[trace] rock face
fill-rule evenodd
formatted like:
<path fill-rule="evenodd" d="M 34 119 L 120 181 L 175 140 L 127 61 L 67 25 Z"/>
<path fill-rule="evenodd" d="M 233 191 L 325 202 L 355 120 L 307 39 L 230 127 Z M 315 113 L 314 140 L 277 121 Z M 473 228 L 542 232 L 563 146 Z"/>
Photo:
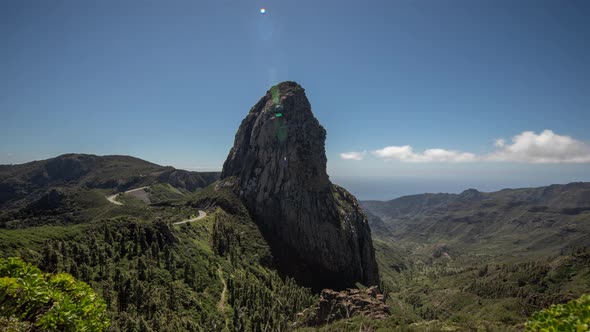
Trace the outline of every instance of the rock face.
<path fill-rule="evenodd" d="M 210 184 L 214 182 L 218 179 L 220 174 L 217 172 L 194 172 L 182 170 L 175 169 L 171 169 L 164 172 L 158 176 L 158 180 L 165 183 L 169 183 L 171 185 L 176 188 L 182 188 L 191 191 L 193 191 L 199 188 L 203 188 Z"/>
<path fill-rule="evenodd" d="M 320 299 L 318 304 L 298 314 L 298 326 L 317 326 L 332 322 L 336 320 L 349 318 L 357 315 L 361 315 L 377 319 L 385 319 L 389 314 L 389 308 L 385 303 L 384 296 L 378 291 L 376 287 L 371 287 L 365 290 L 349 289 L 339 292 L 329 289 L 325 289 L 321 292 Z"/>
<path fill-rule="evenodd" d="M 235 177 L 239 186 L 239 195 L 261 229 L 271 247 L 280 271 L 293 277 L 301 283 L 317 290 L 324 288 L 344 289 L 360 282 L 366 285 L 378 284 L 378 268 L 375 260 L 369 225 L 355 198 L 344 189 L 331 183 L 326 172 L 325 139 L 327 133 L 314 116 L 303 88 L 294 82 L 284 82 L 270 89 L 250 111 L 241 124 L 235 138 L 235 142 L 223 167 L 221 178 Z"/>

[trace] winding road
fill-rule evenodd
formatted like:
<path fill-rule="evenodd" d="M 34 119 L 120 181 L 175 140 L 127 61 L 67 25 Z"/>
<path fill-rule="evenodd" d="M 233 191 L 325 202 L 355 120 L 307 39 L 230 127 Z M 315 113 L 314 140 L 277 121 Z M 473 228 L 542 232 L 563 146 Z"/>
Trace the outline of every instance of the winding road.
<path fill-rule="evenodd" d="M 105 196 L 108 201 L 116 205 L 123 205 L 123 203 L 116 201 L 116 199 L 120 193 L 118 193 L 113 195 L 107 196 Z"/>
<path fill-rule="evenodd" d="M 206 211 L 198 210 L 199 214 L 197 217 L 181 221 L 172 223 L 172 225 L 177 225 L 191 222 L 199 220 L 205 218 L 207 215 Z"/>
<path fill-rule="evenodd" d="M 146 187 L 142 187 L 133 189 L 120 193 L 114 194 L 115 195 L 105 196 L 105 197 L 108 201 L 116 205 L 125 205 L 122 203 L 117 201 L 116 198 L 121 194 L 125 194 L 141 190 L 148 188 L 148 186 L 144 186 Z M 198 210 L 199 215 L 193 218 L 188 219 L 177 222 L 172 223 L 172 225 L 178 225 L 192 222 L 205 218 L 207 215 L 206 211 Z"/>
<path fill-rule="evenodd" d="M 141 190 L 148 188 L 148 186 L 144 186 L 144 187 L 137 188 L 126 191 L 122 193 L 118 193 L 113 195 L 107 196 L 105 196 L 108 201 L 116 205 L 123 205 L 123 203 L 116 201 L 116 198 L 121 194 L 125 194 Z"/>

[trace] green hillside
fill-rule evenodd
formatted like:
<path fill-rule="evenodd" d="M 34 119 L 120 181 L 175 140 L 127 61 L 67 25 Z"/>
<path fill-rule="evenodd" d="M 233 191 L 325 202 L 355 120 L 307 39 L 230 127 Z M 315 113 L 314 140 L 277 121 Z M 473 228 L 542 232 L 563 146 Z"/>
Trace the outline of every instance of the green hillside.
<path fill-rule="evenodd" d="M 587 210 L 590 184 L 574 183 L 568 185 L 526 189 L 505 190 L 493 193 L 482 193 L 475 190 L 468 190 L 459 195 L 447 194 L 428 194 L 408 196 L 387 202 L 367 201 L 361 203 L 366 211 L 371 225 L 384 286 L 388 293 L 388 302 L 393 313 L 391 319 L 377 322 L 359 318 L 327 326 L 325 331 L 336 331 L 344 325 L 351 329 L 365 327 L 410 331 L 521 330 L 530 315 L 555 303 L 564 303 L 590 291 L 590 214 Z"/>
<path fill-rule="evenodd" d="M 373 201 L 362 201 L 363 208 L 383 222 L 373 235 L 388 237 L 405 246 L 413 248 L 425 245 L 443 244 L 452 251 L 463 253 L 476 253 L 482 255 L 526 256 L 530 258 L 544 257 L 557 254 L 563 250 L 590 245 L 590 183 L 572 183 L 567 185 L 555 185 L 541 188 L 509 189 L 491 193 L 484 193 L 471 189 L 458 195 L 448 194 L 428 194 L 408 196 L 387 202 Z"/>
<path fill-rule="evenodd" d="M 0 170 L 0 207 L 7 209 L 19 207 L 41 197 L 51 188 L 71 188 L 108 189 L 114 192 L 119 192 L 156 183 L 168 183 L 177 188 L 193 191 L 198 188 L 204 188 L 219 178 L 219 172 L 192 172 L 181 170 L 168 166 L 162 166 L 129 156 L 100 156 L 85 154 L 66 154 L 54 158 L 17 165 L 1 165 Z"/>
<path fill-rule="evenodd" d="M 288 278 L 282 278 L 275 272 L 269 248 L 237 197 L 231 191 L 222 188 L 217 190 L 213 184 L 206 189 L 160 206 L 133 204 L 118 206 L 111 203 L 102 204 L 101 216 L 96 216 L 91 221 L 75 225 L 59 226 L 52 225 L 0 230 L 0 253 L 2 257 L 19 256 L 49 272 L 66 272 L 87 283 L 104 299 L 111 322 L 110 331 L 150 330 L 159 331 L 285 330 L 294 319 L 296 313 L 311 305 L 315 298 L 309 290 L 300 287 Z M 171 223 L 185 219 L 204 206 L 208 207 L 206 217 L 197 221 L 176 226 Z M 135 213 L 141 209 L 145 210 L 140 216 Z"/>
<path fill-rule="evenodd" d="M 31 226 L 80 223 L 126 213 L 146 217 L 150 215 L 150 211 L 127 195 L 121 198 L 129 200 L 124 208 L 108 202 L 104 197 L 132 189 L 146 187 L 147 203 L 157 205 L 181 198 L 185 195 L 205 187 L 217 180 L 219 176 L 219 172 L 191 172 L 157 165 L 137 158 L 126 156 L 100 156 L 80 154 L 67 154 L 55 158 L 18 165 L 3 165 L 0 169 L 0 228 L 14 228 Z"/>

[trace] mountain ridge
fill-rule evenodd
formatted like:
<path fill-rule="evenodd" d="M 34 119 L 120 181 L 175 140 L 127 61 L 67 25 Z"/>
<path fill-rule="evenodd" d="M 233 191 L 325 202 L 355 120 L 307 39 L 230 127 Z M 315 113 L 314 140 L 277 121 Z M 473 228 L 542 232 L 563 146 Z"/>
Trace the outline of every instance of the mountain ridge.
<path fill-rule="evenodd" d="M 555 254 L 566 248 L 590 245 L 590 241 L 584 238 L 590 229 L 590 182 L 574 182 L 563 185 L 553 185 L 531 188 L 507 189 L 486 193 L 470 189 L 458 194 L 423 194 L 406 196 L 387 201 L 360 201 L 363 208 L 378 217 L 378 222 L 382 222 L 380 229 L 383 235 L 404 241 L 433 243 L 442 241 L 481 252 L 479 246 L 486 244 L 501 252 L 507 252 L 538 255 L 545 253 Z"/>
<path fill-rule="evenodd" d="M 195 172 L 180 170 L 170 166 L 162 166 L 135 157 L 124 155 L 109 155 L 101 156 L 90 154 L 82 154 L 68 153 L 53 158 L 12 165 L 3 165 L 0 169 L 0 206 L 9 201 L 22 199 L 40 190 L 57 187 L 77 186 L 91 188 L 111 189 L 115 191 L 123 191 L 129 189 L 133 186 L 140 186 L 157 182 L 170 183 L 176 187 L 192 191 L 200 187 L 204 187 L 211 183 L 219 177 L 220 172 Z"/>

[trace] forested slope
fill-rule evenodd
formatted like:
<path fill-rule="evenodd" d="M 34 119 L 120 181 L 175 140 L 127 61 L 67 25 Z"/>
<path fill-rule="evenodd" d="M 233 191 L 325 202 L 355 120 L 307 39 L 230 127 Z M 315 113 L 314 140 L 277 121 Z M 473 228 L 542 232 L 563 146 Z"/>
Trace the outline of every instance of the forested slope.
<path fill-rule="evenodd" d="M 111 321 L 110 330 L 168 331 L 275 330 L 285 330 L 297 313 L 310 305 L 315 298 L 310 291 L 300 287 L 287 278 L 281 278 L 275 271 L 268 246 L 238 199 L 228 190 L 212 186 L 188 197 L 157 207 L 142 206 L 148 211 L 142 216 L 134 216 L 133 210 L 119 209 L 120 215 L 95 219 L 91 222 L 65 226 L 42 226 L 0 231 L 0 256 L 20 256 L 50 272 L 67 272 L 91 285 L 94 290 L 104 298 Z M 198 221 L 177 226 L 170 224 L 181 216 L 194 212 L 198 208 L 207 208 L 208 216 Z"/>

